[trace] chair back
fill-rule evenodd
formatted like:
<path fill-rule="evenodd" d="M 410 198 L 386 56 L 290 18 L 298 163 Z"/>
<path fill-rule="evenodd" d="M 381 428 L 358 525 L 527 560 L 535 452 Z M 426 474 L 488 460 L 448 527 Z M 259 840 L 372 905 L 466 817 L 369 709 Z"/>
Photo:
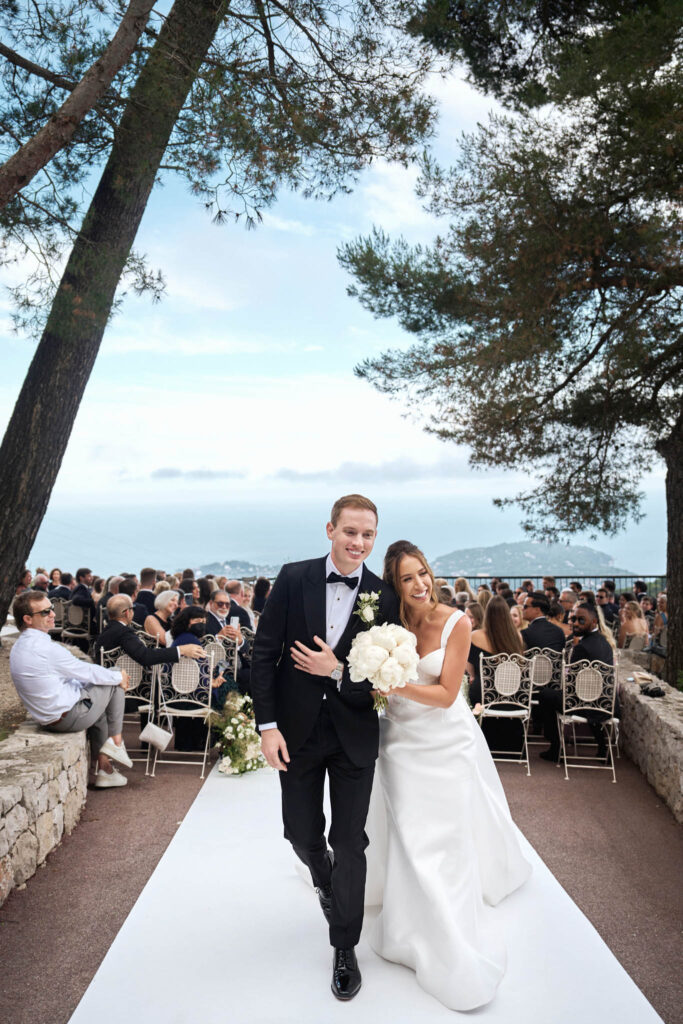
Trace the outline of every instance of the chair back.
<path fill-rule="evenodd" d="M 51 601 L 55 614 L 55 621 L 54 625 L 55 629 L 62 629 L 65 624 L 65 609 L 67 603 L 64 598 L 53 598 Z"/>
<path fill-rule="evenodd" d="M 129 687 L 125 694 L 126 698 L 133 698 L 146 703 L 151 701 L 155 668 L 146 668 L 133 660 L 121 647 L 116 647 L 106 651 L 100 648 L 100 662 L 103 667 L 126 671 L 129 676 Z"/>
<path fill-rule="evenodd" d="M 76 633 L 81 632 L 85 634 L 89 634 L 91 630 L 91 612 L 89 608 L 75 604 L 71 600 L 65 603 L 64 612 L 64 628 Z"/>
<path fill-rule="evenodd" d="M 487 656 L 482 652 L 480 656 L 480 676 L 482 688 L 482 708 L 489 708 L 498 705 L 517 705 L 529 709 L 532 684 L 529 659 L 519 654 L 500 654 Z"/>
<path fill-rule="evenodd" d="M 565 665 L 563 687 L 563 714 L 579 713 L 583 711 L 602 711 L 611 718 L 614 713 L 616 690 L 616 671 L 614 666 L 600 661 L 584 660 Z"/>
<path fill-rule="evenodd" d="M 213 657 L 213 664 L 215 665 L 222 661 L 227 662 L 227 672 L 236 677 L 237 663 L 237 648 L 234 641 L 215 636 L 211 634 L 206 634 L 201 638 L 200 642 L 207 652 L 207 657 Z"/>
<path fill-rule="evenodd" d="M 174 709 L 193 710 L 210 710 L 211 706 L 213 673 L 215 662 L 213 654 L 207 651 L 207 658 L 200 662 L 181 656 L 177 664 L 163 666 L 159 676 L 159 687 L 160 709 L 162 713 L 166 707 L 170 712 Z M 186 707 L 190 704 L 191 708 Z"/>
<path fill-rule="evenodd" d="M 563 658 L 562 653 L 550 648 L 531 648 L 525 652 L 530 665 L 531 688 L 538 689 L 547 685 L 555 685 L 559 690 L 562 680 L 562 672 Z"/>
<path fill-rule="evenodd" d="M 252 653 L 254 644 L 255 632 L 250 628 L 242 626 L 241 630 L 244 641 L 244 645 L 240 652 L 246 659 L 250 660 Z"/>

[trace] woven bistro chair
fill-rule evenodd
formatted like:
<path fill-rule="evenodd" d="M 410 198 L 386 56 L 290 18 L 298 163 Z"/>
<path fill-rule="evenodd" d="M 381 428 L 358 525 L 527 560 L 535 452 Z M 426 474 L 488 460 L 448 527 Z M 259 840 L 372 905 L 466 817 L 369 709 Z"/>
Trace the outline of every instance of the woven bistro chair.
<path fill-rule="evenodd" d="M 613 751 L 618 735 L 619 720 L 614 715 L 616 696 L 616 670 L 614 666 L 598 661 L 583 661 L 565 665 L 562 689 L 562 711 L 557 713 L 560 742 L 560 755 L 565 771 L 565 780 L 569 779 L 568 768 L 587 768 L 612 771 L 612 781 L 616 783 Z M 584 763 L 604 760 L 594 755 L 580 755 L 577 747 L 584 745 L 576 740 L 575 725 L 589 723 L 586 712 L 601 712 L 600 725 L 605 734 L 607 749 L 607 763 Z M 573 761 L 568 760 L 565 726 L 572 727 L 574 747 Z M 591 746 L 596 741 L 591 736 Z"/>
<path fill-rule="evenodd" d="M 158 666 L 146 668 L 135 661 L 119 647 L 107 651 L 100 649 L 100 662 L 103 667 L 126 671 L 129 676 L 129 687 L 125 694 L 126 703 L 133 703 L 135 707 L 124 714 L 124 720 L 136 725 L 135 715 L 147 714 L 152 721 L 154 715 L 154 705 L 157 682 Z M 151 749 L 149 743 L 145 752 L 143 747 L 127 748 L 132 761 L 145 762 L 146 766 L 145 774 L 149 775 Z M 142 756 L 132 756 L 138 753 Z"/>
<path fill-rule="evenodd" d="M 211 729 L 208 722 L 212 707 L 214 652 L 207 650 L 207 658 L 200 663 L 190 658 L 180 657 L 177 664 L 162 666 L 158 676 L 159 683 L 158 692 L 159 696 L 157 714 L 171 721 L 176 718 L 199 718 L 207 723 L 207 734 L 201 764 L 201 776 L 204 780 L 211 735 Z M 152 772 L 154 778 L 157 764 L 198 764 L 197 760 L 186 760 L 174 757 L 161 757 L 159 750 L 155 748 Z"/>
<path fill-rule="evenodd" d="M 480 676 L 482 689 L 481 710 L 478 717 L 480 726 L 485 718 L 498 718 L 519 721 L 522 726 L 523 734 L 518 763 L 527 765 L 527 776 L 531 775 L 528 751 L 528 731 L 532 685 L 529 660 L 524 656 L 516 654 L 502 654 L 486 656 L 482 651 L 480 658 Z M 490 749 L 493 760 L 510 762 L 510 757 L 495 756 L 509 753 L 506 751 Z"/>
<path fill-rule="evenodd" d="M 71 600 L 64 604 L 64 614 L 61 638 L 62 641 L 68 641 L 84 642 L 89 645 L 91 637 L 91 609 L 80 605 L 75 605 Z"/>
<path fill-rule="evenodd" d="M 538 691 L 546 686 L 550 686 L 559 690 L 562 684 L 563 653 L 549 648 L 531 648 L 524 653 L 529 662 L 529 666 L 531 682 L 531 709 L 538 706 Z M 531 718 L 527 741 L 531 745 L 539 745 L 546 742 L 542 732 L 536 733 L 531 731 L 533 720 Z"/>
<path fill-rule="evenodd" d="M 255 635 L 255 631 L 245 626 L 241 626 L 241 632 L 244 640 L 244 644 L 239 653 L 245 658 L 250 661 L 251 659 L 254 643 Z"/>
<path fill-rule="evenodd" d="M 61 637 L 65 623 L 66 614 L 65 610 L 67 602 L 62 598 L 55 598 L 50 600 L 55 613 L 55 620 L 54 627 L 48 631 L 53 639 L 57 640 L 61 639 Z"/>

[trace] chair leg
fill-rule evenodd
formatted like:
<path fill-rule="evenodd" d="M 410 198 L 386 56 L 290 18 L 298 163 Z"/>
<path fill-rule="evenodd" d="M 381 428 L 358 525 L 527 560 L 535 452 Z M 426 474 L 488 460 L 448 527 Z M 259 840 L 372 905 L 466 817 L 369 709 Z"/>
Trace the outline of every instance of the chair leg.
<path fill-rule="evenodd" d="M 567 765 L 566 744 L 564 730 L 564 726 L 560 719 L 559 712 L 557 716 L 558 720 L 558 728 L 560 743 L 560 757 L 563 763 L 565 776 L 565 780 L 569 781 Z"/>

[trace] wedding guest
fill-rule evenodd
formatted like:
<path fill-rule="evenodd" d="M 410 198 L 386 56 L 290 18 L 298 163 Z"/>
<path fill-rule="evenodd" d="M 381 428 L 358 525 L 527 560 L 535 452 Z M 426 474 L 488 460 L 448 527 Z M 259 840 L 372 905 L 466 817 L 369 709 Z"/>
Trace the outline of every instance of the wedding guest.
<path fill-rule="evenodd" d="M 264 607 L 271 589 L 271 582 L 265 577 L 259 577 L 254 584 L 254 595 L 252 603 L 252 608 L 255 613 L 260 615 Z"/>
<path fill-rule="evenodd" d="M 654 620 L 653 629 L 655 635 L 658 639 L 662 629 L 668 625 L 667 602 L 667 595 L 663 593 L 659 593 L 657 600 L 656 611 Z"/>
<path fill-rule="evenodd" d="M 137 596 L 139 588 L 137 578 L 133 575 L 127 575 L 121 581 L 118 586 L 119 594 L 123 594 L 131 598 L 133 603 L 134 611 L 133 619 L 136 625 L 143 629 L 148 613 L 145 605 L 137 601 Z"/>
<path fill-rule="evenodd" d="M 172 643 L 170 650 L 181 649 L 185 646 L 194 644 L 206 633 L 206 610 L 199 605 L 191 605 L 175 616 L 171 628 Z M 202 720 L 195 718 L 180 718 L 175 719 L 174 728 L 174 750 L 183 752 L 203 750 L 206 742 L 206 725 Z M 224 706 L 228 692 L 234 688 L 234 681 L 230 679 L 226 680 L 223 674 L 219 672 L 212 679 L 212 692 L 211 705 L 217 710 L 221 710 Z M 207 673 L 209 662 L 200 667 L 202 673 Z M 183 704 L 175 704 L 182 710 Z"/>
<path fill-rule="evenodd" d="M 20 634 L 10 653 L 10 671 L 15 688 L 31 717 L 44 729 L 59 733 L 87 731 L 93 758 L 97 760 L 96 788 L 110 788 L 126 785 L 127 779 L 111 766 L 111 759 L 132 768 L 122 737 L 122 726 L 126 691 L 129 684 L 128 673 L 103 668 L 78 659 L 50 637 L 49 630 L 54 628 L 54 611 L 47 595 L 27 590 L 16 598 L 14 605 L 15 622 Z"/>
<path fill-rule="evenodd" d="M 184 577 L 179 584 L 179 588 L 185 595 L 185 599 L 188 604 L 195 603 L 199 604 L 200 591 L 197 583 L 194 578 Z"/>
<path fill-rule="evenodd" d="M 617 612 L 615 606 L 610 603 L 608 591 L 603 587 L 598 590 L 596 594 L 596 605 L 602 612 L 605 621 L 608 625 L 615 621 L 617 617 Z"/>
<path fill-rule="evenodd" d="M 555 585 L 544 588 L 544 591 L 550 603 L 559 601 L 560 592 Z"/>
<path fill-rule="evenodd" d="M 62 574 L 60 568 L 53 568 L 50 572 L 49 576 L 50 578 L 50 584 L 49 589 L 55 588 L 60 585 L 62 581 L 61 578 Z"/>
<path fill-rule="evenodd" d="M 139 637 L 132 625 L 134 609 L 132 600 L 127 595 L 116 595 L 109 600 L 107 608 L 109 623 L 100 634 L 95 643 L 96 656 L 99 660 L 100 651 L 109 651 L 119 647 L 137 663 L 145 667 L 151 667 L 158 664 L 173 664 L 178 662 L 181 656 L 197 659 L 206 658 L 205 652 L 195 637 L 171 648 L 162 646 L 155 648 L 148 647 Z"/>
<path fill-rule="evenodd" d="M 492 595 L 491 591 L 485 586 L 481 586 L 479 590 L 476 598 L 478 602 L 482 607 L 485 611 L 487 605 L 491 599 Z"/>
<path fill-rule="evenodd" d="M 213 585 L 213 581 L 206 577 L 202 577 L 197 580 L 196 583 L 198 590 L 198 596 L 195 602 L 205 609 L 211 599 L 212 593 L 218 588 Z"/>
<path fill-rule="evenodd" d="M 633 586 L 633 590 L 635 595 L 635 599 L 640 602 L 647 592 L 647 587 L 646 583 L 642 580 L 635 580 Z"/>
<path fill-rule="evenodd" d="M 634 636 L 641 636 L 647 639 L 648 633 L 648 625 L 640 605 L 635 600 L 627 602 L 623 610 L 623 616 L 618 638 L 618 646 L 621 648 L 627 648 L 630 644 Z"/>
<path fill-rule="evenodd" d="M 510 607 L 510 614 L 514 625 L 520 634 L 521 639 L 521 632 L 525 625 L 521 605 L 516 604 Z"/>
<path fill-rule="evenodd" d="M 564 610 L 558 601 L 551 601 L 549 605 L 548 621 L 553 624 L 559 626 L 567 638 L 570 635 L 571 631 L 569 623 L 564 623 Z"/>
<path fill-rule="evenodd" d="M 228 581 L 227 577 L 223 575 L 216 577 L 214 581 L 217 589 L 223 590 Z"/>
<path fill-rule="evenodd" d="M 153 615 L 155 608 L 154 602 L 155 598 L 154 589 L 156 585 L 156 570 L 150 567 L 145 567 L 140 570 L 139 579 L 140 585 L 136 599 L 138 603 L 144 604 L 148 615 Z"/>
<path fill-rule="evenodd" d="M 583 588 L 579 581 L 573 581 L 569 583 L 569 588 L 578 596 Z"/>
<path fill-rule="evenodd" d="M 562 629 L 557 625 L 548 621 L 550 606 L 547 598 L 544 592 L 536 591 L 526 597 L 523 609 L 523 616 L 527 626 L 522 632 L 522 638 L 525 650 L 545 647 L 561 652 L 564 648 L 566 638 Z"/>
<path fill-rule="evenodd" d="M 619 595 L 618 604 L 619 617 L 621 621 L 623 617 L 623 612 L 627 604 L 636 600 L 635 596 L 633 592 L 623 592 Z"/>
<path fill-rule="evenodd" d="M 511 607 L 516 604 L 512 590 L 506 585 L 499 587 L 498 592 L 498 596 L 500 596 L 505 600 L 509 607 Z"/>
<path fill-rule="evenodd" d="M 144 624 L 145 632 L 156 638 L 160 646 L 167 646 L 167 633 L 170 629 L 171 620 L 178 608 L 178 596 L 175 591 L 169 590 L 157 595 L 154 600 L 155 611 L 146 617 Z"/>
<path fill-rule="evenodd" d="M 544 575 L 542 581 L 542 586 L 543 592 L 550 587 L 556 587 L 556 580 L 554 576 L 550 575 Z"/>
<path fill-rule="evenodd" d="M 237 680 L 241 693 L 248 693 L 250 671 L 250 662 L 239 653 L 244 644 L 244 640 L 241 630 L 241 623 L 238 627 L 230 626 L 230 618 L 234 616 L 233 609 L 234 603 L 227 591 L 216 591 L 212 596 L 207 612 L 206 632 L 219 637 L 224 637 L 234 641 L 237 646 L 238 657 Z"/>
<path fill-rule="evenodd" d="M 563 624 L 568 624 L 569 617 L 578 601 L 578 595 L 571 587 L 562 590 L 559 597 L 559 603 L 563 611 Z"/>
<path fill-rule="evenodd" d="M 98 605 L 105 593 L 105 580 L 98 576 L 94 576 L 91 594 L 95 604 Z"/>
<path fill-rule="evenodd" d="M 189 568 L 183 570 L 181 575 L 181 579 L 187 579 L 194 580 L 194 570 Z"/>
<path fill-rule="evenodd" d="M 31 589 L 45 593 L 48 591 L 49 579 L 46 573 L 38 572 L 33 579 L 31 586 Z"/>
<path fill-rule="evenodd" d="M 252 607 L 253 597 L 253 587 L 248 584 L 244 584 L 244 597 L 242 606 L 246 611 L 249 616 L 251 623 L 251 628 L 255 631 L 257 624 L 255 614 Z"/>
<path fill-rule="evenodd" d="M 76 573 L 76 585 L 71 594 L 71 600 L 73 604 L 88 609 L 91 613 L 92 617 L 91 628 L 93 624 L 96 611 L 96 607 L 92 597 L 91 588 L 93 581 L 93 576 L 92 571 L 88 568 L 79 568 Z"/>
<path fill-rule="evenodd" d="M 466 591 L 462 591 L 455 594 L 454 602 L 457 609 L 464 612 L 467 605 L 469 601 L 469 597 Z"/>
<path fill-rule="evenodd" d="M 485 608 L 482 626 L 472 632 L 467 668 L 470 679 L 469 697 L 474 710 L 481 700 L 480 657 L 482 653 L 486 656 L 491 654 L 512 653 L 522 654 L 523 650 L 522 639 L 511 618 L 511 611 L 504 599 L 496 595 L 492 596 Z"/>
<path fill-rule="evenodd" d="M 230 580 L 225 589 L 231 599 L 231 604 L 229 617 L 238 617 L 241 627 L 251 628 L 251 622 L 248 614 L 246 610 L 242 605 L 244 598 L 244 585 L 242 581 L 238 580 Z"/>
<path fill-rule="evenodd" d="M 476 600 L 476 596 L 473 591 L 466 578 L 462 577 L 458 577 L 454 583 L 454 590 L 456 595 L 462 592 L 467 593 L 468 601 L 472 601 Z"/>
<path fill-rule="evenodd" d="M 171 589 L 171 585 L 168 580 L 164 579 L 165 580 L 159 580 L 155 585 L 153 593 L 155 597 L 159 594 L 163 592 L 167 591 Z"/>
<path fill-rule="evenodd" d="M 579 601 L 583 603 L 588 603 L 596 605 L 596 597 L 594 591 L 585 589 L 580 592 L 579 597 Z"/>
<path fill-rule="evenodd" d="M 466 608 L 466 613 L 472 625 L 473 630 L 481 629 L 483 625 L 484 614 L 484 610 L 481 605 L 477 600 L 469 601 Z"/>
<path fill-rule="evenodd" d="M 15 589 L 15 596 L 20 594 L 29 589 L 32 578 L 32 574 L 30 570 L 26 568 L 24 568 L 21 573 Z"/>
<path fill-rule="evenodd" d="M 450 606 L 456 606 L 456 599 L 458 596 L 463 597 L 467 600 L 467 595 L 465 594 L 456 595 L 453 587 L 446 583 L 437 589 L 437 595 L 440 603 Z"/>
<path fill-rule="evenodd" d="M 70 600 L 71 595 L 75 582 L 72 575 L 67 572 L 61 573 L 61 581 L 59 586 L 55 587 L 48 591 L 48 596 L 53 600 L 55 599 Z"/>
<path fill-rule="evenodd" d="M 532 593 L 534 590 L 534 583 L 530 579 L 526 579 L 522 582 L 521 587 L 528 593 Z"/>
<path fill-rule="evenodd" d="M 641 598 L 640 605 L 644 616 L 647 622 L 649 631 L 652 632 L 653 628 L 655 613 L 654 603 L 652 598 L 646 594 Z"/>
<path fill-rule="evenodd" d="M 116 596 L 119 592 L 119 586 L 123 579 L 123 577 L 119 575 L 112 575 L 107 579 L 104 590 L 104 594 L 102 598 L 102 602 L 105 609 L 111 597 Z"/>
<path fill-rule="evenodd" d="M 581 602 L 574 610 L 571 623 L 574 643 L 569 645 L 569 664 L 585 660 L 602 662 L 608 665 L 613 665 L 613 651 L 606 639 L 600 633 L 598 627 L 598 614 L 595 604 Z M 544 735 L 551 745 L 539 755 L 543 760 L 558 761 L 560 740 L 556 713 L 562 709 L 562 690 L 547 686 L 538 691 L 539 711 L 543 721 Z M 607 750 L 604 733 L 600 724 L 607 716 L 606 712 L 581 710 L 581 716 L 586 718 L 598 744 L 597 756 L 601 758 L 607 754 Z M 615 707 L 615 717 L 619 716 L 618 701 Z"/>

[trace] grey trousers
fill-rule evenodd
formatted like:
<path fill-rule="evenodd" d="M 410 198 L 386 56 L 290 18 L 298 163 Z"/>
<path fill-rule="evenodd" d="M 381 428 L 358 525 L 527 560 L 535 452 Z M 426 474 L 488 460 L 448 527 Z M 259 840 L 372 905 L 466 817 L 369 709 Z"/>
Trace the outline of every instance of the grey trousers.
<path fill-rule="evenodd" d="M 77 703 L 58 721 L 45 727 L 48 731 L 59 732 L 77 732 L 87 730 L 92 757 L 95 758 L 108 737 L 120 734 L 122 730 L 125 701 L 125 691 L 119 686 L 98 686 L 91 687 Z"/>

